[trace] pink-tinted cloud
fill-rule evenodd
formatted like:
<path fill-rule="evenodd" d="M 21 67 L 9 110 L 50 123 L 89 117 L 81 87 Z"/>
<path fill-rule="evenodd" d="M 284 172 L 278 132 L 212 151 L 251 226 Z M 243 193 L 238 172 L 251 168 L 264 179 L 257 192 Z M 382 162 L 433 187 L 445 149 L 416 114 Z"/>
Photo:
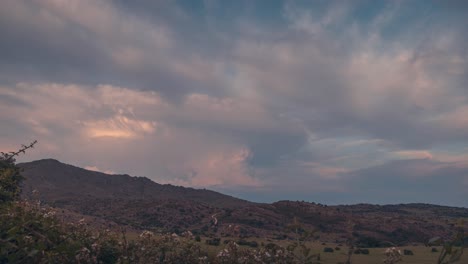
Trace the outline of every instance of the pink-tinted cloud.
<path fill-rule="evenodd" d="M 121 115 L 117 115 L 107 120 L 90 121 L 90 122 L 85 121 L 81 123 L 85 128 L 85 134 L 92 138 L 106 137 L 123 138 L 132 138 L 140 134 L 150 134 L 155 132 L 157 128 L 156 121 L 151 122 L 129 119 L 128 117 Z"/>
<path fill-rule="evenodd" d="M 394 152 L 397 156 L 407 159 L 432 159 L 433 157 L 433 156 L 429 151 L 421 150 L 403 150 Z"/>
<path fill-rule="evenodd" d="M 99 161 L 108 147 L 126 146 L 121 155 L 122 160 L 134 155 L 154 155 L 156 161 L 148 165 L 148 170 L 141 170 L 138 174 L 153 176 L 159 181 L 182 184 L 188 186 L 261 186 L 261 182 L 253 176 L 248 164 L 248 159 L 252 154 L 246 146 L 238 145 L 237 139 L 223 135 L 210 135 L 203 132 L 203 127 L 186 128 L 177 126 L 177 122 L 208 124 L 266 130 L 272 127 L 270 117 L 260 106 L 239 101 L 234 98 L 214 98 L 207 95 L 192 94 L 180 105 L 165 100 L 156 93 L 151 91 L 144 92 L 107 85 L 100 85 L 93 88 L 76 85 L 46 84 L 34 84 L 20 83 L 15 90 L 7 88 L 0 89 L 0 93 L 6 93 L 31 105 L 29 109 L 9 104 L 10 110 L 15 110 L 11 116 L 24 126 L 34 138 L 38 138 L 42 146 L 54 146 L 39 149 L 36 155 L 43 156 L 56 155 L 61 152 L 67 158 L 66 150 L 72 143 L 74 152 L 85 153 L 89 160 Z M 109 168 L 105 171 L 119 171 L 119 167 L 101 160 L 97 165 L 87 166 L 94 169 L 102 167 Z M 29 117 L 25 121 L 19 117 L 23 114 Z M 120 156 L 115 153 L 111 156 L 118 160 Z M 71 131 L 64 135 L 60 133 L 64 130 Z M 62 140 L 69 143 L 63 145 Z"/>
<path fill-rule="evenodd" d="M 433 8 L 427 13 L 399 19 L 414 8 L 413 4 L 389 3 L 362 21 L 358 10 L 367 10 L 367 4 L 328 3 L 321 8 L 289 2 L 270 11 L 275 21 L 265 21 L 256 8 L 227 19 L 211 12 L 219 11 L 223 4 L 204 5 L 196 12 L 186 5 L 157 1 L 140 2 L 78 1 L 45 0 L 41 1 L 5 0 L 0 3 L 0 122 L 0 149 L 10 149 L 30 139 L 39 139 L 40 147 L 30 159 L 51 156 L 76 165 L 110 169 L 119 173 L 144 175 L 161 182 L 170 182 L 193 186 L 250 186 L 254 188 L 284 188 L 289 190 L 342 192 L 348 187 L 345 180 L 359 173 L 372 179 L 371 173 L 401 180 L 417 178 L 427 181 L 446 172 L 459 181 L 467 151 L 463 148 L 468 139 L 466 78 L 468 61 L 466 54 L 465 18 L 456 14 L 445 17 Z M 382 170 L 403 174 L 401 179 Z M 402 171 L 390 166 L 402 166 Z"/>
<path fill-rule="evenodd" d="M 231 149 L 233 150 L 216 153 L 210 153 L 206 156 L 198 157 L 184 164 L 180 164 L 180 167 L 174 169 L 181 172 L 181 174 L 185 174 L 184 180 L 177 179 L 169 181 L 171 183 L 187 186 L 206 187 L 204 186 L 239 187 L 243 186 L 252 187 L 261 187 L 263 183 L 250 175 L 251 173 L 248 167 L 247 160 L 249 156 L 249 152 L 246 148 Z"/>

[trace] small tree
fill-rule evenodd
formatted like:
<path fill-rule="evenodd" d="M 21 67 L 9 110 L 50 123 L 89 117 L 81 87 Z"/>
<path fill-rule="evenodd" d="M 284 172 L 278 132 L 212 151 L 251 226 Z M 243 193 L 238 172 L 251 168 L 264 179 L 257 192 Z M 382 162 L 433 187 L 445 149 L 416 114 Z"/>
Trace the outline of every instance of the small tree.
<path fill-rule="evenodd" d="M 312 247 L 307 246 L 306 242 L 312 238 L 314 234 L 318 230 L 306 230 L 299 222 L 295 216 L 293 222 L 289 225 L 288 225 L 287 229 L 294 232 L 296 237 L 296 241 L 289 245 L 287 248 L 293 255 L 298 262 L 308 264 L 320 263 L 320 253 L 314 254 L 312 252 Z"/>
<path fill-rule="evenodd" d="M 465 235 L 464 222 L 461 220 L 458 227 L 457 226 L 457 231 L 454 238 L 450 240 L 445 240 L 440 237 L 435 237 L 429 240 L 428 245 L 431 246 L 438 245 L 442 246 L 440 254 L 437 261 L 438 264 L 447 264 L 458 263 L 458 262 L 463 254 L 465 248 L 467 248 L 468 246 L 465 241 L 468 236 Z"/>
<path fill-rule="evenodd" d="M 11 152 L 7 153 L 3 152 L 0 153 L 0 203 L 10 202 L 16 200 L 19 196 L 21 191 L 20 186 L 23 179 L 20 173 L 20 169 L 15 164 L 16 160 L 15 157 L 24 152 L 28 149 L 33 148 L 37 141 L 35 141 L 28 145 L 24 145 L 16 152 Z"/>

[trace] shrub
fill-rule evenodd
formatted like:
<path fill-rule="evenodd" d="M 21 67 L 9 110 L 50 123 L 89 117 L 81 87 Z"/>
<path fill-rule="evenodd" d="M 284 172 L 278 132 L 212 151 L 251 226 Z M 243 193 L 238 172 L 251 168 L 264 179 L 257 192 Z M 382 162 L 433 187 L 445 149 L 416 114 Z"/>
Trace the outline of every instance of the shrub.
<path fill-rule="evenodd" d="M 224 249 L 218 252 L 214 259 L 213 263 L 223 263 L 227 264 L 234 263 L 250 263 L 254 264 L 267 263 L 281 263 L 285 264 L 306 263 L 296 261 L 292 252 L 278 246 L 273 246 L 262 248 L 258 250 L 250 250 L 245 248 L 239 247 L 239 245 L 234 242 L 230 242 Z"/>
<path fill-rule="evenodd" d="M 333 253 L 334 251 L 334 249 L 329 247 L 325 247 L 323 250 L 323 252 L 329 253 Z"/>
<path fill-rule="evenodd" d="M 211 239 L 207 239 L 206 242 L 207 245 L 218 246 L 220 245 L 220 240 L 222 239 L 218 238 L 213 238 Z"/>
<path fill-rule="evenodd" d="M 468 237 L 465 235 L 465 231 L 463 227 L 464 223 L 462 220 L 457 228 L 457 231 L 454 237 L 450 240 L 445 240 L 440 237 L 434 237 L 428 241 L 428 245 L 434 246 L 435 245 L 442 245 L 441 251 L 439 255 L 437 263 L 440 264 L 449 264 L 456 263 L 460 260 L 466 246 L 465 243 Z M 459 244 L 462 246 L 458 248 L 455 247 Z"/>
<path fill-rule="evenodd" d="M 402 261 L 402 256 L 401 252 L 398 248 L 394 247 L 390 247 L 392 248 L 387 248 L 384 253 L 385 255 L 384 264 L 393 264 Z"/>
<path fill-rule="evenodd" d="M 369 254 L 369 250 L 367 249 L 361 249 L 359 248 L 354 250 L 354 254 L 362 254 L 367 255 Z"/>
<path fill-rule="evenodd" d="M 413 251 L 412 250 L 404 249 L 403 252 L 404 255 L 414 255 Z"/>
<path fill-rule="evenodd" d="M 369 250 L 367 249 L 360 249 L 361 254 L 368 255 L 369 254 Z"/>
<path fill-rule="evenodd" d="M 11 202 L 18 199 L 21 190 L 20 185 L 24 177 L 20 174 L 20 169 L 16 166 L 15 161 L 16 163 L 15 157 L 24 152 L 28 149 L 33 148 L 37 141 L 35 141 L 27 146 L 23 145 L 19 151 L 15 152 L 10 152 L 8 153 L 0 152 L 0 203 Z"/>
<path fill-rule="evenodd" d="M 356 244 L 359 247 L 370 248 L 381 247 L 386 245 L 382 245 L 381 241 L 380 241 L 373 237 L 364 236 L 360 236 L 358 240 L 357 239 Z"/>
<path fill-rule="evenodd" d="M 237 244 L 243 246 L 247 246 L 256 248 L 257 246 L 258 248 L 258 243 L 255 241 L 247 241 L 242 239 L 238 241 Z"/>

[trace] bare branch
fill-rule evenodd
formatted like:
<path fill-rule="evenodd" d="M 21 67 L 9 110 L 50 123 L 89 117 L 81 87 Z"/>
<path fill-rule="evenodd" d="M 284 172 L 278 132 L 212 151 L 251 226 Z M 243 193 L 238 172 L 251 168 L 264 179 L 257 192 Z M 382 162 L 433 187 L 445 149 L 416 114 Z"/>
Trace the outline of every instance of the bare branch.
<path fill-rule="evenodd" d="M 34 147 L 37 142 L 37 140 L 34 140 L 31 144 L 27 145 L 22 145 L 20 149 L 18 151 L 14 152 L 9 152 L 8 154 L 3 152 L 1 152 L 2 155 L 6 161 L 11 161 L 14 157 L 19 156 L 19 154 L 23 153 L 24 154 L 27 149 L 34 148 Z"/>

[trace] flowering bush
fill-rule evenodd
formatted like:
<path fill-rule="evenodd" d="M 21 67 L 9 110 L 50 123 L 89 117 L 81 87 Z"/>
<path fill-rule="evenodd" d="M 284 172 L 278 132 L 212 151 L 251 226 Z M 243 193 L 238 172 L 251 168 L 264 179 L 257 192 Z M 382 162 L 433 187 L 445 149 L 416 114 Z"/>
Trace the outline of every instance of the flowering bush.
<path fill-rule="evenodd" d="M 252 250 L 245 248 L 240 247 L 239 245 L 234 242 L 229 242 L 225 248 L 218 252 L 213 262 L 217 264 L 229 264 L 233 263 L 246 264 L 255 264 L 278 263 L 282 263 L 286 264 L 293 263 L 300 263 L 295 260 L 293 252 L 290 251 L 276 245 L 272 244 L 267 245 L 267 246 L 257 250 Z"/>
<path fill-rule="evenodd" d="M 390 247 L 392 248 L 387 248 L 384 253 L 386 257 L 385 256 L 384 263 L 387 264 L 393 264 L 402 261 L 402 254 L 401 250 L 395 247 Z"/>
<path fill-rule="evenodd" d="M 218 264 L 241 263 L 250 264 L 273 263 L 301 263 L 292 251 L 274 244 L 268 244 L 264 247 L 254 250 L 239 246 L 234 242 L 229 243 L 215 255 L 211 255 L 201 249 L 200 244 L 188 238 L 170 235 L 155 234 L 150 231 L 143 231 L 135 240 L 127 241 L 125 233 L 121 236 L 108 230 L 95 231 L 91 230 L 84 219 L 74 223 L 60 223 L 56 217 L 53 209 L 33 202 L 23 201 L 16 201 L 6 206 L 2 204 L 0 218 L 0 237 L 2 246 L 0 250 L 0 263 L 139 263 L 211 263 Z"/>

